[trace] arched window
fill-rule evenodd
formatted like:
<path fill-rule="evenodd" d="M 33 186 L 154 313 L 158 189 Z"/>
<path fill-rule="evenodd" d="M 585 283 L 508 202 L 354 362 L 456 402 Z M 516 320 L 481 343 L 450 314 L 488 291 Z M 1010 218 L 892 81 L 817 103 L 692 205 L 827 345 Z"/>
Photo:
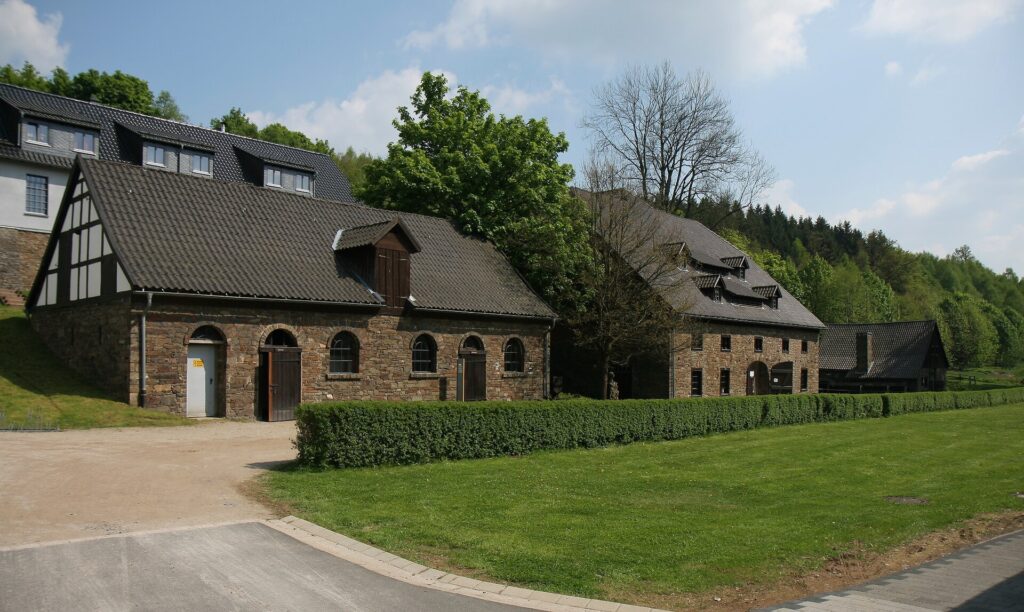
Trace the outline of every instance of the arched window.
<path fill-rule="evenodd" d="M 525 354 L 522 342 L 517 338 L 511 338 L 506 343 L 504 349 L 504 368 L 506 372 L 524 372 Z"/>
<path fill-rule="evenodd" d="M 269 334 L 265 342 L 265 346 L 297 347 L 297 343 L 293 335 L 285 329 L 278 329 Z"/>
<path fill-rule="evenodd" d="M 465 338 L 462 345 L 462 350 L 480 352 L 484 352 L 484 346 L 482 340 L 478 336 L 472 335 Z"/>
<path fill-rule="evenodd" d="M 206 325 L 200 327 L 193 332 L 191 336 L 191 340 L 196 340 L 210 342 L 223 342 L 224 338 L 220 331 L 216 328 L 210 325 Z"/>
<path fill-rule="evenodd" d="M 429 334 L 422 334 L 415 339 L 412 349 L 412 368 L 413 372 L 436 372 L 437 367 L 436 356 L 437 348 L 434 340 Z"/>
<path fill-rule="evenodd" d="M 359 366 L 359 343 L 357 338 L 350 332 L 340 332 L 333 339 L 330 346 L 330 352 L 329 373 L 357 373 Z"/>

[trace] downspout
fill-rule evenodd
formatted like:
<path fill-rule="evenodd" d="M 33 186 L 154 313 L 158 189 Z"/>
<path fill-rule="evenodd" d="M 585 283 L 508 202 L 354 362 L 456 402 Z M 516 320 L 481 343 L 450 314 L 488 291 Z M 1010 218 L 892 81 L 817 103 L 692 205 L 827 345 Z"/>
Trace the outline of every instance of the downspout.
<path fill-rule="evenodd" d="M 145 407 L 146 403 L 147 385 L 146 363 L 147 353 L 147 346 L 146 342 L 147 336 L 146 324 L 147 320 L 147 314 L 152 304 L 153 293 L 149 292 L 144 292 L 146 299 L 146 304 L 140 318 L 140 359 L 139 374 L 140 380 L 139 403 L 139 407 Z"/>
<path fill-rule="evenodd" d="M 544 336 L 543 341 L 544 374 L 543 379 L 543 386 L 542 390 L 544 399 L 552 399 L 551 384 L 551 359 L 550 340 L 552 331 L 555 326 L 556 320 L 553 316 L 549 327 Z"/>

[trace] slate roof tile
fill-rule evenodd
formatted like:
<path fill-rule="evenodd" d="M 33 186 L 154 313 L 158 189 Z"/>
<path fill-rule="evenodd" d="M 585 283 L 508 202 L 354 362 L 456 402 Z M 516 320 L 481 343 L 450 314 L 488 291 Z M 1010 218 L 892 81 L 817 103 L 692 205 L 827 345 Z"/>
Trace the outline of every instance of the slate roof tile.
<path fill-rule="evenodd" d="M 872 333 L 873 366 L 866 374 L 851 372 L 850 376 L 873 379 L 915 379 L 928 354 L 933 335 L 939 333 L 937 323 L 933 320 L 865 324 L 829 324 L 821 334 L 819 351 L 820 355 L 820 370 L 854 370 L 856 363 L 856 338 L 858 333 Z"/>

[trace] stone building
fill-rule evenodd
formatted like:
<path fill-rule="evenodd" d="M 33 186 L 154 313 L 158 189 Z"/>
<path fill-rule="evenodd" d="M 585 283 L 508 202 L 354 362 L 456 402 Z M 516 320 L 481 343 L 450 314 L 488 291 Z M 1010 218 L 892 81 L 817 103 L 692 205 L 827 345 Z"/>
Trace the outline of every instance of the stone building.
<path fill-rule="evenodd" d="M 823 331 L 821 341 L 821 387 L 823 391 L 843 393 L 861 393 L 917 391 L 945 391 L 947 372 L 949 365 L 938 324 L 932 320 L 864 324 L 831 324 Z"/>
<path fill-rule="evenodd" d="M 555 315 L 489 243 L 459 234 L 449 222 L 438 218 L 394 212 L 235 182 L 216 181 L 134 165 L 78 157 L 26 307 L 33 327 L 56 354 L 76 370 L 131 404 L 189 416 L 229 416 L 279 420 L 292 418 L 298 402 L 355 399 L 539 399 L 547 395 L 549 334 Z"/>
<path fill-rule="evenodd" d="M 603 219 L 609 214 L 623 215 L 638 226 L 649 228 L 634 234 L 644 236 L 644 252 L 659 253 L 669 260 L 671 272 L 651 288 L 678 316 L 678 329 L 651 350 L 615 367 L 613 374 L 619 397 L 664 398 L 818 392 L 819 334 L 825 325 L 742 251 L 697 221 L 667 213 L 625 194 L 596 194 L 579 192 Z M 552 362 L 557 390 L 599 397 L 602 375 L 591 356 L 574 345 L 562 328 L 557 329 Z M 649 259 L 643 263 L 631 262 L 640 276 L 648 280 Z M 599 223 L 599 233 L 610 227 Z"/>
<path fill-rule="evenodd" d="M 121 161 L 165 172 L 178 173 L 199 178 L 248 183 L 297 194 L 341 201 L 354 201 L 347 182 L 330 156 L 92 103 L 0 83 L 0 296 L 29 288 L 37 270 L 76 156 Z"/>

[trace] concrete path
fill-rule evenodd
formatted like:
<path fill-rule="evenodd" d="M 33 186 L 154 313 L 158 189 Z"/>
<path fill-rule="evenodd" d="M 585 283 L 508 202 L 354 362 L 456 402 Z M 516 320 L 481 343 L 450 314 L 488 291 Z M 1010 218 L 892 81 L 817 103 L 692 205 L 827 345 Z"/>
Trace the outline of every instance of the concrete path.
<path fill-rule="evenodd" d="M 153 610 L 157 611 L 240 610 L 301 610 L 390 611 L 397 610 L 510 612 L 519 608 L 397 581 L 313 548 L 259 522 L 210 527 L 109 537 L 54 545 L 33 546 L 11 550 L 0 550 L 0 612 L 84 610 L 88 611 Z"/>
<path fill-rule="evenodd" d="M 922 612 L 942 610 L 1007 612 L 1024 609 L 1024 531 L 1002 536 L 916 568 L 861 585 L 852 589 L 783 605 L 772 609 L 781 611 L 886 612 Z"/>
<path fill-rule="evenodd" d="M 209 422 L 193 426 L 83 430 L 41 433 L 0 432 L 0 547 L 15 545 L 222 522 L 270 518 L 270 511 L 239 492 L 240 485 L 270 466 L 295 458 L 293 423 Z"/>

